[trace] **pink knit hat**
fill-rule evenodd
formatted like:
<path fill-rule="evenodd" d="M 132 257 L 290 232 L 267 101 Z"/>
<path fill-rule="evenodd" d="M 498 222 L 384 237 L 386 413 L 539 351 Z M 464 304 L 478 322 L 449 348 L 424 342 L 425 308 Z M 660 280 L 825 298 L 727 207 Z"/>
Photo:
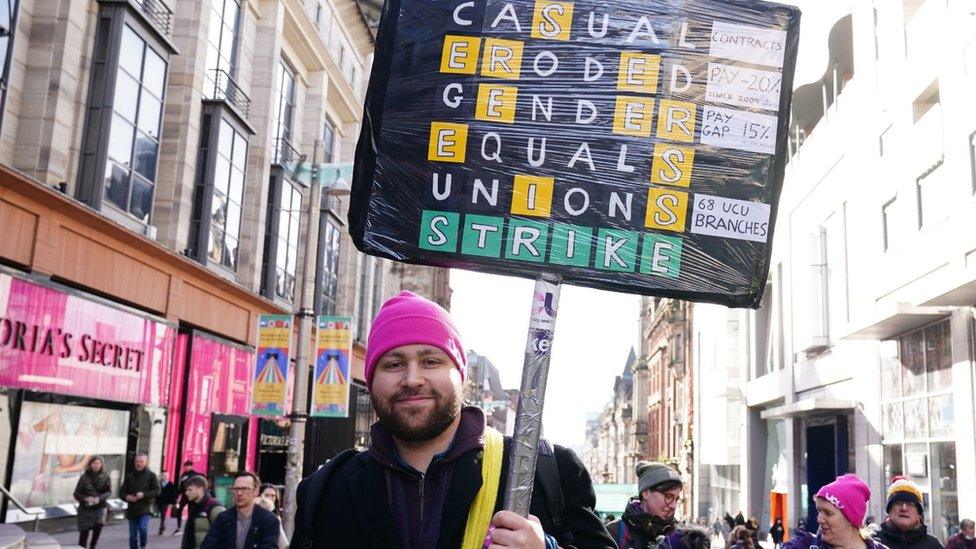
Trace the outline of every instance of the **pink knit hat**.
<path fill-rule="evenodd" d="M 815 497 L 824 499 L 839 509 L 842 513 L 853 526 L 860 528 L 863 524 L 867 503 L 871 496 L 870 488 L 858 477 L 852 474 L 838 476 L 835 481 L 822 487 L 817 493 Z"/>
<path fill-rule="evenodd" d="M 372 323 L 367 343 L 365 362 L 365 376 L 367 387 L 371 389 L 372 379 L 376 364 L 381 357 L 390 350 L 404 345 L 427 344 L 440 348 L 451 358 L 464 380 L 466 368 L 466 354 L 454 322 L 449 313 L 437 304 L 423 297 L 408 291 L 403 291 L 385 302 Z"/>

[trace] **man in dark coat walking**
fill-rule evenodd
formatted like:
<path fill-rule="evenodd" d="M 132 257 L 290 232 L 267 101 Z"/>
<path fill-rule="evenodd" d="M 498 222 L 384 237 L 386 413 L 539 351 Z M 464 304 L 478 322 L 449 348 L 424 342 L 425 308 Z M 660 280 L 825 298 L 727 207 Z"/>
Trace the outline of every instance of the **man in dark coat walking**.
<path fill-rule="evenodd" d="M 155 498 L 160 494 L 160 485 L 155 473 L 148 469 L 148 456 L 144 453 L 137 453 L 134 459 L 133 470 L 128 472 L 120 489 L 121 498 L 128 503 L 125 515 L 129 523 L 129 543 L 130 549 L 143 549 L 147 546 L 148 526 Z"/>
<path fill-rule="evenodd" d="M 220 513 L 211 525 L 200 547 L 202 549 L 278 549 L 280 522 L 274 514 L 255 504 L 259 494 L 260 480 L 253 472 L 239 472 L 235 476 L 231 489 L 234 497 L 235 507 Z"/>
<path fill-rule="evenodd" d="M 573 452 L 556 445 L 545 458 L 554 458 L 563 504 L 555 511 L 537 476 L 528 519 L 510 511 L 502 511 L 509 440 L 488 429 L 482 409 L 462 406 L 462 390 L 467 357 L 452 318 L 441 306 L 410 292 L 403 292 L 385 303 L 371 325 L 365 362 L 365 377 L 379 421 L 372 428 L 370 449 L 313 474 L 300 485 L 297 499 L 298 509 L 292 547 L 421 548 L 460 548 L 470 520 L 473 528 L 466 534 L 495 547 L 551 547 L 609 549 L 615 545 L 594 510 L 595 497 L 589 475 Z M 488 460 L 488 473 L 501 453 L 501 475 L 497 486 L 485 484 L 483 460 Z M 486 511 L 483 525 L 470 510 L 480 508 Z"/>
<path fill-rule="evenodd" d="M 181 533 L 183 516 L 184 510 L 190 502 L 189 502 L 185 493 L 186 485 L 187 480 L 196 476 L 202 476 L 206 478 L 204 474 L 197 472 L 193 467 L 195 463 L 191 460 L 185 460 L 182 467 L 182 471 L 177 484 L 179 491 L 175 507 L 176 513 L 177 528 L 172 535 L 177 535 Z"/>
<path fill-rule="evenodd" d="M 171 508 L 176 502 L 179 496 L 179 492 L 177 484 L 169 479 L 167 471 L 162 471 L 159 479 L 161 491 L 155 502 L 155 506 L 158 513 L 160 522 L 158 534 L 163 535 L 165 531 L 165 527 L 166 517 Z"/>
<path fill-rule="evenodd" d="M 886 511 L 888 515 L 882 523 L 880 529 L 874 534 L 874 538 L 891 549 L 942 549 L 942 544 L 935 537 L 928 533 L 924 520 L 923 496 L 919 487 L 905 477 L 898 476 L 894 478 L 887 492 Z"/>

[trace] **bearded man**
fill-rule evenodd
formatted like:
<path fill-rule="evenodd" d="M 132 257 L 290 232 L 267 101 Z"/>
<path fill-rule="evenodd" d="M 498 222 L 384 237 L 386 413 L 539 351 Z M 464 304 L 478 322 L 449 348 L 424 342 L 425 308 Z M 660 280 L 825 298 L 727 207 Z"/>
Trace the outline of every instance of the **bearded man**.
<path fill-rule="evenodd" d="M 501 509 L 511 441 L 486 427 L 485 415 L 479 407 L 462 406 L 462 385 L 465 378 L 466 355 L 454 322 L 446 310 L 419 295 L 405 291 L 385 302 L 371 325 L 365 360 L 365 376 L 378 422 L 372 426 L 369 450 L 356 454 L 345 452 L 300 484 L 293 547 L 355 547 L 424 549 L 468 547 L 473 544 L 492 548 L 614 548 L 613 542 L 594 510 L 595 497 L 589 475 L 573 452 L 557 445 L 553 449 L 561 494 L 559 509 L 552 506 L 537 476 L 528 518 Z M 502 469 L 493 473 L 490 462 Z M 483 524 L 476 518 L 485 515 Z"/>

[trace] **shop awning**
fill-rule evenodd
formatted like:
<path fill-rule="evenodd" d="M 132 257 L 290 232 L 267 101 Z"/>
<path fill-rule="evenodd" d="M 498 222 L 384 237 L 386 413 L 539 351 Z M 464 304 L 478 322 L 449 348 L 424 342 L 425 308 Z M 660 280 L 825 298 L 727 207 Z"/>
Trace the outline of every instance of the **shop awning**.
<path fill-rule="evenodd" d="M 619 518 L 625 509 L 630 498 L 637 495 L 637 484 L 595 484 L 593 486 L 596 496 L 596 503 L 595 510 L 598 514 L 603 516 L 611 514 Z"/>
<path fill-rule="evenodd" d="M 840 399 L 808 398 L 789 404 L 772 408 L 762 411 L 760 415 L 762 419 L 786 419 L 803 416 L 808 416 L 821 413 L 836 411 L 836 412 L 854 410 L 857 406 L 857 401 Z"/>

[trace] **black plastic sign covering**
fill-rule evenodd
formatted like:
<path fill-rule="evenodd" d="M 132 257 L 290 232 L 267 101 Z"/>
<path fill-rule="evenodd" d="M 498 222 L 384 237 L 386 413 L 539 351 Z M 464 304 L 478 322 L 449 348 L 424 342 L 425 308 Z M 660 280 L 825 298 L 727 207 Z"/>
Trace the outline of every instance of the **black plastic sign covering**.
<path fill-rule="evenodd" d="M 566 282 L 594 288 L 758 308 L 767 277 L 773 229 L 786 159 L 790 105 L 800 14 L 798 8 L 766 2 L 739 0 L 518 0 L 387 0 L 380 24 L 356 160 L 349 218 L 352 237 L 361 251 L 404 262 L 532 277 L 544 271 L 561 275 Z"/>

